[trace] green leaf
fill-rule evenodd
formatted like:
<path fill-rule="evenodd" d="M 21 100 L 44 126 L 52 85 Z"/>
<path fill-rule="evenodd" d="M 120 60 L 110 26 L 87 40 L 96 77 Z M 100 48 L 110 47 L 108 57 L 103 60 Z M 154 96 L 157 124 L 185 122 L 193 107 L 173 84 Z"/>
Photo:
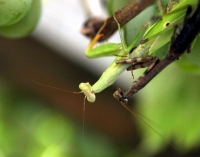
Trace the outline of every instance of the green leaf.
<path fill-rule="evenodd" d="M 25 16 L 17 22 L 14 23 L 14 24 L 7 26 L 1 26 L 0 29 L 0 35 L 10 38 L 18 38 L 23 37 L 29 34 L 36 26 L 39 20 L 41 9 L 41 4 L 40 0 L 33 0 L 31 7 Z"/>
<path fill-rule="evenodd" d="M 13 24 L 17 22 L 25 16 L 29 10 L 31 6 L 32 0 L 0 0 L 0 26 L 7 26 Z"/>

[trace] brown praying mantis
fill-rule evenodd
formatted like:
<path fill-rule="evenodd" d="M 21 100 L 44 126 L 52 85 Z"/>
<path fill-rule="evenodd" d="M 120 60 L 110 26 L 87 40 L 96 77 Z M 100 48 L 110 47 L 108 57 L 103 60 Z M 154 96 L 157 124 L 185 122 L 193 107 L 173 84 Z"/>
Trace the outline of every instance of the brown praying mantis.
<path fill-rule="evenodd" d="M 188 6 L 184 22 L 179 26 L 176 28 L 173 36 L 171 42 L 168 53 L 166 55 L 162 60 L 160 60 L 156 58 L 151 58 L 147 59 L 149 63 L 148 69 L 145 71 L 143 75 L 138 78 L 139 79 L 135 81 L 132 86 L 127 92 L 123 92 L 120 88 L 112 95 L 121 102 L 126 103 L 127 103 L 129 98 L 140 90 L 144 87 L 160 72 L 167 66 L 176 60 L 180 58 L 182 54 L 186 51 L 190 52 L 190 47 L 192 43 L 196 38 L 200 31 L 200 0 L 196 9 L 193 14 L 191 6 Z M 127 70 L 132 70 L 136 69 L 134 65 L 137 65 L 136 61 L 133 57 L 133 59 L 123 60 L 116 61 L 117 64 L 134 64 L 130 66 L 129 66 Z M 147 58 L 144 58 L 140 60 L 143 60 Z"/>

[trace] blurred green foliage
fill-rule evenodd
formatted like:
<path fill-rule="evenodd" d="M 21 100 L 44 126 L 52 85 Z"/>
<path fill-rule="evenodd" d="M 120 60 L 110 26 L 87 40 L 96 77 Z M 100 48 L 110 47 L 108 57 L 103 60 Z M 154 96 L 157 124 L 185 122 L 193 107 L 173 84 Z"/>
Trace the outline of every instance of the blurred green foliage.
<path fill-rule="evenodd" d="M 83 135 L 82 125 L 78 124 L 74 122 L 65 115 L 64 115 L 58 110 L 56 110 L 48 106 L 47 103 L 34 96 L 33 97 L 33 93 L 27 91 L 23 91 L 15 87 L 11 84 L 1 79 L 0 82 L 0 151 L 0 157 L 95 157 L 101 157 L 103 156 L 114 157 L 118 156 L 118 151 L 115 145 L 104 136 L 99 133 L 86 129 Z"/>
<path fill-rule="evenodd" d="M 194 149 L 199 149 L 200 140 L 199 136 L 200 130 L 200 126 L 198 120 L 200 117 L 199 113 L 200 107 L 200 101 L 199 92 L 200 83 L 197 81 L 200 79 L 200 75 L 188 73 L 182 70 L 174 64 L 168 67 L 148 84 L 143 90 L 140 94 L 140 106 L 138 106 L 138 110 L 147 117 L 153 121 L 153 126 L 169 141 L 173 142 L 174 146 L 178 147 L 180 153 L 186 153 Z M 168 143 L 152 131 L 147 128 L 143 124 L 139 123 L 142 127 L 143 137 L 143 142 L 141 146 L 149 153 L 150 152 L 154 153 L 160 151 L 161 148 L 168 146 Z"/>

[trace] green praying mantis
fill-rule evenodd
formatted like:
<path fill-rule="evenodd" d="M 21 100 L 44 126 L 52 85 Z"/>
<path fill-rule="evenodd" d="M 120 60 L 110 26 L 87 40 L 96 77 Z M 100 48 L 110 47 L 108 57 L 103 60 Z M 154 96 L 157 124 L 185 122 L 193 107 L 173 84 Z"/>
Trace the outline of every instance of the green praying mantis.
<path fill-rule="evenodd" d="M 99 79 L 95 84 L 91 86 L 88 82 L 86 83 L 80 83 L 79 87 L 89 102 L 95 102 L 96 98 L 95 94 L 100 92 L 114 83 L 121 73 L 125 71 L 131 64 L 118 64 L 115 62 L 119 60 L 126 59 L 135 58 L 135 62 L 139 62 L 143 63 L 140 58 L 145 58 L 154 55 L 156 51 L 160 49 L 164 45 L 170 41 L 174 31 L 175 26 L 179 25 L 183 21 L 187 7 L 190 5 L 193 9 L 197 4 L 199 0 L 172 0 L 167 6 L 163 14 L 155 24 L 151 25 L 148 23 L 144 25 L 132 42 L 129 46 L 126 45 L 121 31 L 120 26 L 115 17 L 115 15 L 113 15 L 118 26 L 121 42 L 120 44 L 110 43 L 101 44 L 100 46 L 93 48 L 94 45 L 103 34 L 97 34 L 93 41 L 89 45 L 85 52 L 85 54 L 88 58 L 92 58 L 108 56 L 116 56 L 116 57 L 109 67 L 104 71 L 102 75 Z M 139 41 L 137 40 L 141 40 L 139 45 L 135 44 Z"/>

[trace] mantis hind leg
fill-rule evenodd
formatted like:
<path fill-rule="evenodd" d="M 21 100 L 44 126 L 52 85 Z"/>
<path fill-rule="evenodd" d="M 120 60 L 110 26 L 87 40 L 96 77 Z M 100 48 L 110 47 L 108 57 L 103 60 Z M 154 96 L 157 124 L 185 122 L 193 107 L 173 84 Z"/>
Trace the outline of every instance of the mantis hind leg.
<path fill-rule="evenodd" d="M 117 19 L 114 13 L 113 17 L 115 21 L 117 24 L 119 32 L 121 42 L 122 46 L 122 48 L 126 53 L 127 47 L 123 34 L 123 32 Z"/>
<path fill-rule="evenodd" d="M 113 16 L 115 21 L 117 24 L 120 37 L 122 48 L 124 52 L 127 52 L 124 54 L 132 53 L 133 49 L 137 48 L 136 47 L 137 42 L 142 38 L 147 28 L 149 27 L 150 23 L 148 22 L 143 25 L 141 29 L 138 33 L 134 38 L 132 42 L 131 41 L 130 45 L 127 46 L 123 33 L 123 31 L 120 26 L 120 24 L 119 24 L 117 19 L 115 15 L 115 13 Z"/>

